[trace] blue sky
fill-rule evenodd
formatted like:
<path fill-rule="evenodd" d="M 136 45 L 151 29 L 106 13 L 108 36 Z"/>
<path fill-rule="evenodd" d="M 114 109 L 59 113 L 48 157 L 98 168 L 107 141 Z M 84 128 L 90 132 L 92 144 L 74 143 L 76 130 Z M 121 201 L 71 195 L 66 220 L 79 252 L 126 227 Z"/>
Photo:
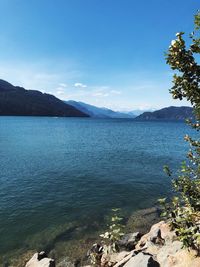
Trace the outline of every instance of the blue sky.
<path fill-rule="evenodd" d="M 200 7 L 199 1 L 185 0 L 59 0 L 0 0 L 0 77 L 12 83 L 32 89 L 36 89 L 51 93 L 62 99 L 71 99 L 85 102 L 99 106 L 103 106 L 119 110 L 158 108 L 171 105 L 182 105 L 186 103 L 172 100 L 168 90 L 171 86 L 172 72 L 165 62 L 164 53 L 167 49 L 176 32 L 183 31 L 190 33 L 193 29 L 193 15 Z"/>

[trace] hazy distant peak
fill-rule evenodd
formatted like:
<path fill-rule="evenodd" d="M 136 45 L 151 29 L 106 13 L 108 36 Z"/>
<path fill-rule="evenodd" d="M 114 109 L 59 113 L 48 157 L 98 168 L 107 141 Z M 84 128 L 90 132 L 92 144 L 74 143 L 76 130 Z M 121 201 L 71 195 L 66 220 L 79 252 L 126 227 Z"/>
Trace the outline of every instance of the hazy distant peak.
<path fill-rule="evenodd" d="M 136 117 L 132 114 L 129 114 L 112 110 L 104 107 L 99 107 L 82 102 L 78 101 L 71 100 L 67 101 L 63 101 L 66 103 L 71 105 L 75 107 L 81 111 L 84 112 L 90 116 L 94 118 L 132 118 Z"/>

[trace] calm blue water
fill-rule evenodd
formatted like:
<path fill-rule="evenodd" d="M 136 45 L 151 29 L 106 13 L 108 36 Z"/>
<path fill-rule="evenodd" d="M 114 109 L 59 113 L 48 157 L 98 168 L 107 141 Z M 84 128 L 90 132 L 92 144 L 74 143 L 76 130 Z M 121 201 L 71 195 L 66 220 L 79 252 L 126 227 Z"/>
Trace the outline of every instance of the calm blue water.
<path fill-rule="evenodd" d="M 1 238 L 0 249 L 1 253 L 5 253 L 23 246 L 31 247 L 31 239 L 36 237 L 38 233 L 42 234 L 46 229 L 56 229 L 60 226 L 72 222 L 89 225 L 104 218 L 112 207 L 121 207 L 125 213 L 154 205 L 157 198 L 164 194 L 168 194 L 170 189 L 170 180 L 162 173 L 163 165 L 168 164 L 175 169 L 183 159 L 183 155 L 187 150 L 187 145 L 183 140 L 184 133 L 191 133 L 190 129 L 184 123 L 166 122 L 135 122 L 131 120 L 121 119 L 98 120 L 85 118 L 57 118 L 23 117 L 0 117 L 0 234 Z"/>

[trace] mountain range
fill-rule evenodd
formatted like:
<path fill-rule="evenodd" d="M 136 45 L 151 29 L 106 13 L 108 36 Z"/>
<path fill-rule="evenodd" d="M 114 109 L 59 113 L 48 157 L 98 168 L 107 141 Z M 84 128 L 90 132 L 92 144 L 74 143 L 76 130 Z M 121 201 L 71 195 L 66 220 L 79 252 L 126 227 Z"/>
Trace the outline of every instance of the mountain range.
<path fill-rule="evenodd" d="M 81 117 L 104 118 L 126 118 L 133 119 L 137 121 L 157 121 L 161 120 L 182 121 L 186 119 L 186 118 L 193 119 L 193 115 L 192 108 L 187 106 L 177 107 L 172 106 L 151 112 L 145 112 L 137 116 L 141 111 L 124 112 L 120 112 L 114 111 L 110 109 L 97 107 L 93 105 L 88 104 L 71 100 L 67 101 L 63 101 L 59 99 L 52 95 L 40 92 L 40 91 L 23 89 L 23 87 L 15 86 L 6 81 L 0 79 L 0 115 L 21 116 L 45 116 L 68 117 Z"/>

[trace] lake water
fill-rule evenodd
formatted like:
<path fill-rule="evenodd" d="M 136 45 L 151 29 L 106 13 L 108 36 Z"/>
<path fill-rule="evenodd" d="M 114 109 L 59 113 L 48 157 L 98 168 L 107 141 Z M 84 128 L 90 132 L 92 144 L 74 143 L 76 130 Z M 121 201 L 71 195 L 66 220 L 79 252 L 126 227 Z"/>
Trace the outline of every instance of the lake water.
<path fill-rule="evenodd" d="M 55 245 L 58 236 L 70 225 L 87 226 L 86 230 L 93 229 L 94 225 L 104 221 L 105 216 L 109 213 L 111 208 L 116 207 L 122 208 L 124 214 L 128 215 L 133 211 L 155 205 L 157 198 L 170 193 L 170 182 L 163 172 L 163 165 L 168 164 L 173 169 L 177 168 L 188 148 L 183 139 L 184 134 L 192 132 L 184 123 L 168 122 L 134 122 L 133 120 L 121 119 L 58 118 L 32 117 L 0 117 L 0 235 L 1 239 L 0 246 L 1 255 L 22 248 L 32 249 L 36 246 L 48 246 L 52 234 Z"/>

